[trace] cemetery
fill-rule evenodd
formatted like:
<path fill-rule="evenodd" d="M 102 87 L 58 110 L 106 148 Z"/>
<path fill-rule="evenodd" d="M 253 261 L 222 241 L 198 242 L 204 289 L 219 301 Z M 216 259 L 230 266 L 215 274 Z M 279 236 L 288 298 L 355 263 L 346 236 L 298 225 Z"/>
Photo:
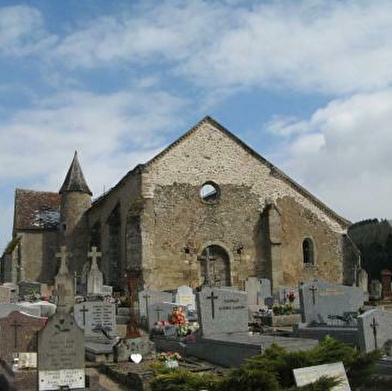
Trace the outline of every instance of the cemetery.
<path fill-rule="evenodd" d="M 377 285 L 373 280 L 369 285 L 369 293 L 361 287 L 340 285 L 320 280 L 305 281 L 297 287 L 284 287 L 273 293 L 269 279 L 246 278 L 243 290 L 213 283 L 206 275 L 205 283 L 195 289 L 183 284 L 173 291 L 138 289 L 138 273 L 129 273 L 123 294 L 115 294 L 111 286 L 105 286 L 97 261 L 101 255 L 94 246 L 89 253 L 91 267 L 84 287 L 75 285 L 75 280 L 68 268 L 67 259 L 70 255 L 64 246 L 56 255 L 60 260 L 60 267 L 53 286 L 30 282 L 0 285 L 0 383 L 4 390 L 54 390 L 58 389 L 93 390 L 106 378 L 133 389 L 143 390 L 153 383 L 158 391 L 161 377 L 166 375 L 175 383 L 181 374 L 206 373 L 196 381 L 214 383 L 217 391 L 235 382 L 235 373 L 244 373 L 273 353 L 304 358 L 306 364 L 290 369 L 296 386 L 301 387 L 308 381 L 325 383 L 320 373 L 338 377 L 348 390 L 353 382 L 352 369 L 344 360 L 348 360 L 343 353 L 341 361 L 333 362 L 327 360 L 321 366 L 306 358 L 325 346 L 344 351 L 350 348 L 356 358 L 371 355 L 380 374 L 387 378 L 392 368 L 392 312 L 388 311 L 390 296 L 390 274 L 383 272 L 383 281 Z M 225 371 L 230 375 L 218 376 L 216 371 Z M 94 367 L 100 372 L 91 372 Z"/>

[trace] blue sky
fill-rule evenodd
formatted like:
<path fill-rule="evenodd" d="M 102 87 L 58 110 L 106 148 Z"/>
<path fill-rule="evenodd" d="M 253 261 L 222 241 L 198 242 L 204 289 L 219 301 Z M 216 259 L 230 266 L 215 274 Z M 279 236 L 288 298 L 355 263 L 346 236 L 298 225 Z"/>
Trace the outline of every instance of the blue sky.
<path fill-rule="evenodd" d="M 313 193 L 342 216 L 353 221 L 375 217 L 392 218 L 390 197 L 392 190 L 391 162 L 392 138 L 392 2 L 388 1 L 223 1 L 131 1 L 83 0 L 18 2 L 1 0 L 0 8 L 0 252 L 11 237 L 14 189 L 19 188 L 58 191 L 76 149 L 88 182 L 96 197 L 115 184 L 128 170 L 150 158 L 206 115 L 211 116 Z"/>

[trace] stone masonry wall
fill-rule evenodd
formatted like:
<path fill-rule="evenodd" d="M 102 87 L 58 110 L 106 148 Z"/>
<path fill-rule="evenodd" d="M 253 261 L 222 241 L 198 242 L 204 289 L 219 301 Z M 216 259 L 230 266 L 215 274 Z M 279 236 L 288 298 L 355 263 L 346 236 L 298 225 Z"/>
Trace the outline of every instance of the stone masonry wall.
<path fill-rule="evenodd" d="M 189 281 L 189 269 L 200 267 L 196 259 L 206 245 L 219 243 L 229 253 L 233 284 L 240 286 L 246 277 L 260 273 L 260 262 L 265 262 L 266 253 L 265 248 L 265 225 L 261 219 L 261 214 L 267 205 L 275 204 L 281 215 L 281 246 L 284 284 L 291 285 L 309 278 L 318 277 L 337 282 L 342 281 L 342 251 L 341 236 L 345 229 L 338 220 L 324 210 L 312 198 L 301 194 L 268 166 L 246 150 L 241 145 L 209 123 L 202 123 L 196 131 L 184 138 L 161 157 L 152 162 L 143 176 L 142 192 L 148 195 L 148 206 L 143 213 L 142 226 L 144 250 L 143 265 L 150 271 L 146 275 L 146 284 L 158 288 L 174 288 Z M 221 196 L 215 204 L 207 204 L 200 199 L 199 192 L 202 185 L 210 180 L 220 187 Z M 302 259 L 302 242 L 307 236 L 314 240 L 316 251 L 316 265 L 312 268 L 305 268 Z M 184 247 L 187 243 L 196 256 L 185 254 Z M 241 245 L 243 249 L 239 254 L 237 250 Z"/>

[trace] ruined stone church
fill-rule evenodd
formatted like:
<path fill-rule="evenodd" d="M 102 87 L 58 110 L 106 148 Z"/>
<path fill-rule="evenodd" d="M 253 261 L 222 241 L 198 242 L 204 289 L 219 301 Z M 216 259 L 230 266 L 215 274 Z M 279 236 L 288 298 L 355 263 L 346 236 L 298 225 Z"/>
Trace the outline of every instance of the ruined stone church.
<path fill-rule="evenodd" d="M 106 284 L 121 287 L 127 274 L 137 272 L 140 277 L 139 286 L 162 290 L 174 289 L 183 284 L 197 287 L 207 280 L 213 284 L 242 287 L 246 278 L 252 276 L 270 279 L 274 290 L 316 278 L 351 285 L 355 284 L 360 264 L 359 257 L 347 234 L 348 222 L 211 118 L 207 116 L 181 137 L 147 163 L 139 165 L 129 172 L 108 192 L 94 200 L 81 169 L 76 153 L 60 191 L 56 193 L 16 189 L 13 237 L 4 254 L 1 271 L 3 282 L 36 281 L 52 283 L 60 264 L 55 254 L 63 244 L 72 255 L 69 259 L 69 268 L 76 278 L 82 278 L 88 266 L 87 254 L 91 246 L 97 246 L 102 254 L 99 264 Z"/>

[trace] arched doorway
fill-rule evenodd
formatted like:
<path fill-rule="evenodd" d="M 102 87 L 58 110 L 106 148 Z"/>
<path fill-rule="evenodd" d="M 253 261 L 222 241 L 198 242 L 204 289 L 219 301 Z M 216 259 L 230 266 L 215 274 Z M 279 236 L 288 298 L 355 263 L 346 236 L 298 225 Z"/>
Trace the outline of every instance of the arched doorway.
<path fill-rule="evenodd" d="M 199 259 L 201 260 L 201 273 L 202 281 L 206 283 L 210 282 L 211 284 L 225 286 L 231 286 L 230 269 L 230 259 L 228 254 L 226 250 L 222 247 L 218 245 L 211 245 L 206 247 L 205 247 Z"/>

